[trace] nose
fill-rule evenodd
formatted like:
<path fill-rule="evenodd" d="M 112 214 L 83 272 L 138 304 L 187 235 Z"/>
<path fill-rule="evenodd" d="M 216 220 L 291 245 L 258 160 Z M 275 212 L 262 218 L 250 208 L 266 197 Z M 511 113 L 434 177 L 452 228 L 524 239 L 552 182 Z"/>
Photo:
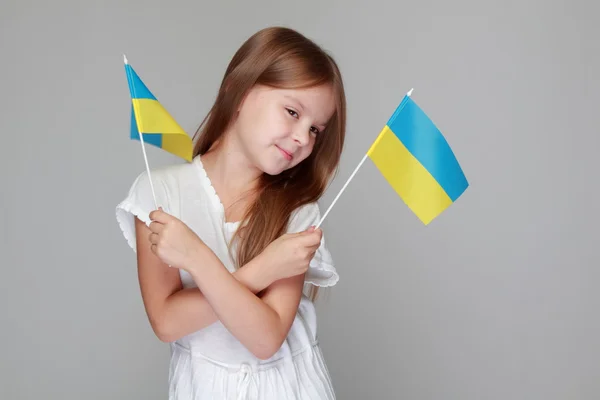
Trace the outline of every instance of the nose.
<path fill-rule="evenodd" d="M 309 131 L 305 127 L 300 124 L 299 123 L 295 130 L 294 128 L 293 137 L 294 141 L 300 146 L 304 146 L 308 144 L 310 139 L 309 136 Z"/>

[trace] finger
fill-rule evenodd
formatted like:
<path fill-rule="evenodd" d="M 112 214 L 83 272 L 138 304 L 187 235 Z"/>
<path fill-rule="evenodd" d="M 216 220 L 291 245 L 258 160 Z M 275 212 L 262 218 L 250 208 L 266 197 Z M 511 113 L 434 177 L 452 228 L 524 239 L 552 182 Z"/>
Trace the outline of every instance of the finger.
<path fill-rule="evenodd" d="M 322 237 L 322 233 L 319 228 L 313 232 L 307 233 L 306 233 L 300 237 L 300 240 L 302 240 L 304 245 L 308 247 L 311 247 L 320 244 Z"/>
<path fill-rule="evenodd" d="M 164 225 L 164 224 L 154 221 L 149 224 L 149 228 L 152 232 L 161 233 L 165 226 Z"/>
<path fill-rule="evenodd" d="M 306 231 L 300 231 L 302 232 L 288 233 L 284 234 L 283 237 L 283 238 L 292 239 L 301 237 L 306 235 Z"/>
<path fill-rule="evenodd" d="M 310 227 L 303 231 L 298 232 L 294 233 L 288 233 L 283 236 L 285 236 L 289 238 L 295 238 L 304 237 L 308 235 L 309 236 L 320 230 L 320 228 L 317 230 L 314 225 Z"/>
<path fill-rule="evenodd" d="M 149 239 L 150 243 L 154 244 L 154 245 L 158 244 L 159 236 L 157 233 L 153 232 L 149 235 Z"/>
<path fill-rule="evenodd" d="M 311 236 L 314 237 L 315 243 L 318 244 L 322 241 L 323 234 L 321 229 L 319 228 L 312 232 Z"/>
<path fill-rule="evenodd" d="M 313 237 L 318 236 L 322 236 L 322 232 L 321 228 L 316 228 L 313 226 L 309 228 L 304 232 L 305 236 Z"/>
<path fill-rule="evenodd" d="M 169 214 L 168 214 L 162 210 L 162 207 L 158 208 L 160 209 L 154 210 L 149 214 L 150 219 L 158 222 L 165 223 L 169 221 Z"/>
<path fill-rule="evenodd" d="M 306 231 L 302 231 L 300 232 L 294 233 L 290 233 L 286 234 L 286 238 L 292 240 L 298 241 L 302 244 L 306 244 L 309 240 L 308 238 L 313 234 Z"/>

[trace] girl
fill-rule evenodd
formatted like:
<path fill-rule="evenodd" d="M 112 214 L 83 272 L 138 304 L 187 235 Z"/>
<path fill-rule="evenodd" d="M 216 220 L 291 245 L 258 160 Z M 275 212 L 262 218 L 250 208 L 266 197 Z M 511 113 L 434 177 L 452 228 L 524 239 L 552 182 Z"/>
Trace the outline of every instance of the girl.
<path fill-rule="evenodd" d="M 214 104 L 199 130 L 192 163 L 156 169 L 151 175 L 160 207 L 156 210 L 147 173 L 141 173 L 134 182 L 127 196 L 117 207 L 117 219 L 129 244 L 136 252 L 142 298 L 151 326 L 159 339 L 171 345 L 169 400 L 210 399 L 335 399 L 334 390 L 317 341 L 314 301 L 317 287 L 333 286 L 339 279 L 320 231 L 313 227 L 321 219 L 317 203 L 338 165 L 344 141 L 346 120 L 345 97 L 341 76 L 335 61 L 313 42 L 295 31 L 285 28 L 269 28 L 258 32 L 243 44 L 229 64 Z"/>

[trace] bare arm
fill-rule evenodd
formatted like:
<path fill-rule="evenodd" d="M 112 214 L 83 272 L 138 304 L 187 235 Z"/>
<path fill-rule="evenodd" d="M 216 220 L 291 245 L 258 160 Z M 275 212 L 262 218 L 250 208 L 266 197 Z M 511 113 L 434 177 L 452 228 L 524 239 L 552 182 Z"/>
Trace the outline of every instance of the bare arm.
<path fill-rule="evenodd" d="M 179 269 L 169 267 L 158 258 L 151 250 L 148 238 L 151 231 L 143 222 L 136 218 L 136 226 L 138 277 L 145 309 L 152 327 L 157 337 L 163 342 L 172 342 L 186 335 L 199 330 L 217 321 L 218 317 L 213 310 L 212 306 L 198 288 L 189 288 L 183 289 L 179 274 Z M 252 295 L 261 291 L 271 284 L 273 278 L 269 276 L 255 259 L 232 274 L 225 272 Z"/>
<path fill-rule="evenodd" d="M 202 264 L 191 268 L 191 274 L 205 297 L 211 305 L 217 317 L 238 340 L 255 355 L 261 359 L 268 359 L 280 348 L 288 333 L 294 320 L 301 297 L 304 280 L 304 274 L 299 275 L 279 280 L 269 286 L 264 295 L 260 298 L 229 273 L 213 252 L 209 254 L 203 260 Z M 256 258 L 260 260 L 262 254 Z"/>

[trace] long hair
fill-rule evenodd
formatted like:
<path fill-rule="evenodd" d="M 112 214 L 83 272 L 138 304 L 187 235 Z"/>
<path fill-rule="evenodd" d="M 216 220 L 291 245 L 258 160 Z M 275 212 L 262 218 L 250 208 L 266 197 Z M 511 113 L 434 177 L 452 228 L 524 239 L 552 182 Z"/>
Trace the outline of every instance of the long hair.
<path fill-rule="evenodd" d="M 311 155 L 296 166 L 275 176 L 263 174 L 258 182 L 256 196 L 249 206 L 241 223 L 244 233 L 236 232 L 237 247 L 236 268 L 243 266 L 258 254 L 274 240 L 286 232 L 291 214 L 300 206 L 319 200 L 337 170 L 344 144 L 346 124 L 346 100 L 341 74 L 335 60 L 315 43 L 292 29 L 281 27 L 271 27 L 259 31 L 246 40 L 234 55 L 225 73 L 214 104 L 195 134 L 199 136 L 194 148 L 193 156 L 205 154 L 220 138 L 234 121 L 237 109 L 249 91 L 257 84 L 284 89 L 297 89 L 329 84 L 333 89 L 335 101 L 335 110 L 325 130 L 318 135 Z M 311 285 L 309 297 L 316 299 L 317 288 Z"/>

